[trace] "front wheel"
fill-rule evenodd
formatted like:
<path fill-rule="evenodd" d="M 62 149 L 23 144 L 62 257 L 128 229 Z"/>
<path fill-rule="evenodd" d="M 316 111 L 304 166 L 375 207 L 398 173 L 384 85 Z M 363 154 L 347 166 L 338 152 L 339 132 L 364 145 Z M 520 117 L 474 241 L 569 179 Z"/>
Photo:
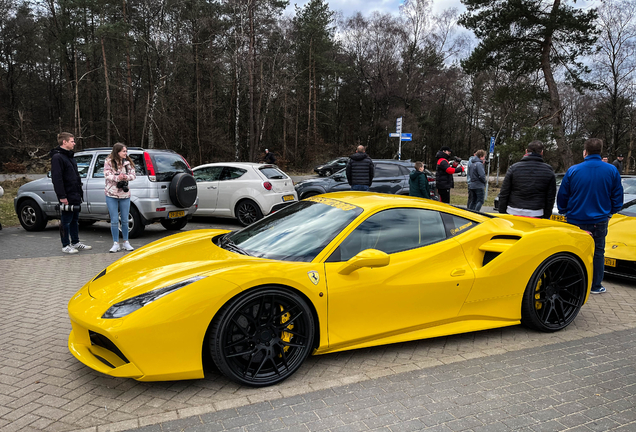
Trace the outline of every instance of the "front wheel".
<path fill-rule="evenodd" d="M 238 203 L 235 209 L 235 215 L 238 220 L 243 226 L 247 226 L 255 222 L 263 217 L 262 213 L 260 209 L 257 204 L 252 201 L 248 200 L 243 200 Z"/>
<path fill-rule="evenodd" d="M 18 207 L 18 215 L 20 223 L 26 231 L 40 231 L 44 230 L 47 224 L 47 217 L 36 202 L 30 198 L 20 203 Z"/>
<path fill-rule="evenodd" d="M 564 253 L 551 256 L 545 260 L 537 269 L 532 276 L 524 294 L 522 304 L 522 325 L 544 332 L 553 332 L 564 329 L 575 319 L 583 304 L 586 294 L 587 286 L 585 269 L 576 258 Z"/>
<path fill-rule="evenodd" d="M 314 318 L 309 306 L 301 296 L 293 292 L 279 288 L 271 287 L 248 292 L 232 300 L 221 309 L 212 323 L 209 339 L 209 347 L 212 358 L 218 369 L 229 378 L 241 384 L 257 387 L 269 386 L 280 382 L 292 375 L 302 364 L 312 350 L 314 334 Z"/>
<path fill-rule="evenodd" d="M 183 218 L 173 219 L 164 219 L 160 221 L 161 225 L 167 230 L 172 231 L 176 231 L 180 230 L 186 226 L 188 222 L 188 221 L 187 217 L 181 217 Z"/>

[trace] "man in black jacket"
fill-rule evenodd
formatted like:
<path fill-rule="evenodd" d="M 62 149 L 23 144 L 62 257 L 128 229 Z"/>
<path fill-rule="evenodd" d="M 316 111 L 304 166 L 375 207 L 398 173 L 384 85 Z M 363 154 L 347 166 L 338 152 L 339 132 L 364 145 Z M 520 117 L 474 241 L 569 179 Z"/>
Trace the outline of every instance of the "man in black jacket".
<path fill-rule="evenodd" d="M 55 192 L 60 204 L 60 234 L 64 253 L 75 254 L 80 250 L 89 250 L 93 247 L 81 243 L 79 239 L 79 209 L 83 198 L 82 185 L 73 150 L 75 146 L 74 135 L 62 131 L 57 138 L 59 146 L 50 151 L 51 159 L 51 176 Z M 72 211 L 66 211 L 63 206 L 74 206 Z"/>
<path fill-rule="evenodd" d="M 543 143 L 539 141 L 533 141 L 527 145 L 526 154 L 521 160 L 510 167 L 504 179 L 499 197 L 499 212 L 520 216 L 543 218 L 550 218 L 552 212 L 556 194 L 556 179 L 553 169 L 543 161 Z"/>
<path fill-rule="evenodd" d="M 623 174 L 623 159 L 624 159 L 622 154 L 618 154 L 617 157 L 617 158 L 613 163 L 613 164 L 617 169 L 619 172 L 619 174 Z"/>
<path fill-rule="evenodd" d="M 351 155 L 346 167 L 346 173 L 348 182 L 352 188 L 353 191 L 368 191 L 374 177 L 374 164 L 370 157 L 365 152 L 364 146 L 359 145 L 355 154 Z"/>
<path fill-rule="evenodd" d="M 267 149 L 265 149 L 265 155 L 264 159 L 265 163 L 271 164 L 275 164 L 276 162 L 276 158 L 273 152 L 271 152 Z"/>
<path fill-rule="evenodd" d="M 450 189 L 454 188 L 454 183 L 453 174 L 464 172 L 464 168 L 455 161 L 449 162 L 452 151 L 449 147 L 443 146 L 436 155 L 437 164 L 436 173 L 436 183 L 441 202 L 450 204 Z"/>

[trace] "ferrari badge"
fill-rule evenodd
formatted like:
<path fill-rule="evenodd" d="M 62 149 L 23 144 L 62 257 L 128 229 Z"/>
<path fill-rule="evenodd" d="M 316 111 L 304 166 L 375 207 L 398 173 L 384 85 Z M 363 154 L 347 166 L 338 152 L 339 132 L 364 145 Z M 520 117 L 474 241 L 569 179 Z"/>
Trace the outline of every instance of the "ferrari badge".
<path fill-rule="evenodd" d="M 311 281 L 314 285 L 317 285 L 319 282 L 319 273 L 316 271 L 309 271 L 308 274 L 308 276 Z"/>

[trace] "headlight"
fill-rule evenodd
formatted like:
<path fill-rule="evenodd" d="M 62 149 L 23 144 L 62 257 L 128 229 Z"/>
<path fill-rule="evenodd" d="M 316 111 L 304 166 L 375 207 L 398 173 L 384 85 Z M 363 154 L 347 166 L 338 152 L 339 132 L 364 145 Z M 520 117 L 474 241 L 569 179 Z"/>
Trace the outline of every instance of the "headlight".
<path fill-rule="evenodd" d="M 119 318 L 123 317 L 160 298 L 179 289 L 206 277 L 207 276 L 197 276 L 169 286 L 151 291 L 115 304 L 110 307 L 104 314 L 102 318 L 106 319 Z"/>

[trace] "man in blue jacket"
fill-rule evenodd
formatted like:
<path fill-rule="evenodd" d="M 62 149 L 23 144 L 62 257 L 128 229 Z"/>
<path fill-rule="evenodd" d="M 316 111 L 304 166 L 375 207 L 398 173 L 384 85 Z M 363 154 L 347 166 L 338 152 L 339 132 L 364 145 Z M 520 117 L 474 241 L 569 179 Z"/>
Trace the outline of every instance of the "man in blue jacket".
<path fill-rule="evenodd" d="M 569 168 L 563 179 L 557 195 L 557 204 L 559 213 L 566 215 L 568 223 L 573 224 L 591 233 L 595 242 L 595 248 L 593 264 L 593 279 L 591 293 L 598 294 L 606 292 L 606 288 L 601 285 L 604 272 L 604 253 L 608 222 L 612 215 L 620 211 L 623 205 L 623 189 L 620 175 L 615 166 L 602 161 L 601 156 L 603 145 L 602 139 L 592 138 L 585 141 L 583 154 L 585 158 L 583 162 Z"/>

